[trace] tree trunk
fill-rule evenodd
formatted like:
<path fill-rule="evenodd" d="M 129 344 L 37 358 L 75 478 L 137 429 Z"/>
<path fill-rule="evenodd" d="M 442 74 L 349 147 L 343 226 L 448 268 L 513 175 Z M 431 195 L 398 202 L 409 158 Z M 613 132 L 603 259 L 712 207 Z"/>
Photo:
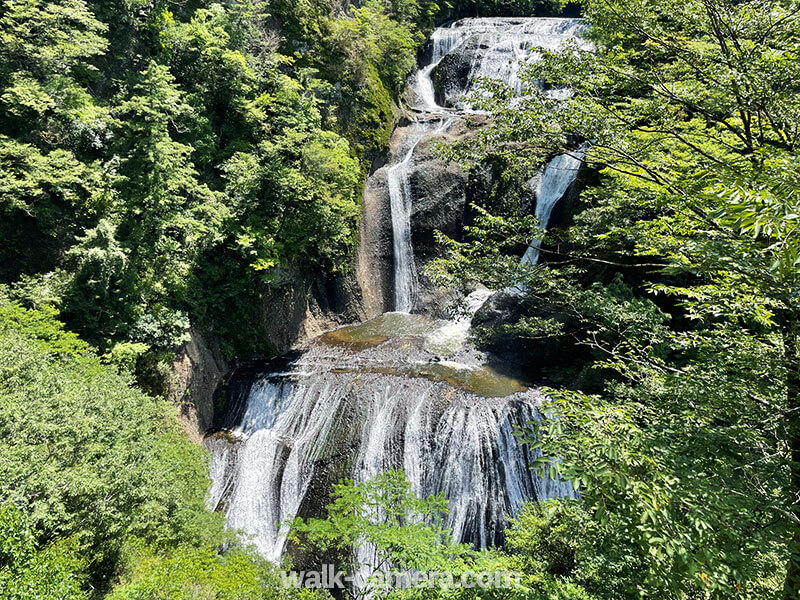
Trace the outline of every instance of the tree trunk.
<path fill-rule="evenodd" d="M 784 588 L 784 600 L 800 600 L 800 349 L 799 345 L 800 323 L 800 316 L 793 313 L 782 317 L 782 333 L 784 349 L 784 363 L 786 371 L 787 405 L 786 431 L 790 454 L 790 502 L 789 509 L 793 517 L 789 524 L 790 537 L 789 542 L 789 556 L 787 572 Z"/>

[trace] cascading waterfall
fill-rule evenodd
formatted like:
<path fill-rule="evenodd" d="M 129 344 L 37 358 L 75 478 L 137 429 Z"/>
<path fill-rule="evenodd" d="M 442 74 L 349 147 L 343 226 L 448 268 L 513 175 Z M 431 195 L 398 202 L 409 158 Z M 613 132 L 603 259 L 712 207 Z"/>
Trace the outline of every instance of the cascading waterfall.
<path fill-rule="evenodd" d="M 530 183 L 535 183 L 535 197 L 536 201 L 535 216 L 538 221 L 539 226 L 543 231 L 547 228 L 553 209 L 557 203 L 576 179 L 585 154 L 585 146 L 575 151 L 559 155 L 550 161 L 541 176 L 532 179 Z M 534 265 L 538 263 L 541 247 L 541 238 L 537 236 L 532 239 L 522 258 L 521 263 Z"/>
<path fill-rule="evenodd" d="M 287 523 L 299 515 L 318 515 L 326 502 L 331 483 L 346 477 L 360 482 L 390 468 L 404 468 L 415 492 L 422 495 L 443 493 L 451 505 L 446 519 L 455 539 L 483 548 L 502 542 L 506 518 L 517 513 L 524 501 L 574 495 L 572 484 L 538 476 L 528 468 L 539 452 L 517 442 L 512 429 L 539 418 L 540 392 L 487 367 L 483 356 L 466 345 L 470 318 L 492 292 L 481 288 L 467 298 L 468 313 L 446 322 L 413 313 L 417 284 L 410 230 L 411 204 L 410 174 L 416 147 L 428 137 L 446 132 L 455 120 L 472 112 L 467 106 L 445 97 L 448 108 L 437 106 L 433 82 L 434 69 L 447 55 L 473 39 L 469 78 L 462 95 L 481 77 L 498 77 L 520 91 L 519 64 L 535 59 L 538 47 L 553 48 L 578 35 L 584 26 L 578 19 L 465 19 L 433 32 L 431 58 L 409 81 L 417 113 L 395 153 L 395 163 L 387 169 L 392 221 L 396 311 L 361 324 L 329 332 L 306 345 L 293 361 L 238 375 L 231 383 L 222 430 L 205 438 L 212 457 L 211 507 L 225 512 L 230 527 L 244 531 L 264 556 L 277 563 L 286 548 Z M 537 218 L 545 226 L 553 207 L 575 176 L 567 155 L 555 159 L 546 167 L 537 191 Z M 371 548 L 355 549 L 358 560 L 368 561 Z M 538 258 L 538 246 L 525 256 L 534 263 Z"/>
<path fill-rule="evenodd" d="M 225 502 L 228 527 L 245 531 L 262 554 L 274 562 L 278 562 L 287 536 L 286 523 L 296 516 L 310 484 L 314 463 L 331 426 L 330 415 L 336 414 L 338 405 L 345 389 L 335 387 L 327 377 L 294 383 L 291 376 L 271 373 L 254 381 L 245 399 L 247 408 L 241 422 L 233 430 L 231 439 L 242 438 L 242 443 L 231 443 L 229 438 L 213 438 L 205 443 L 212 453 L 212 475 L 211 504 L 216 507 Z"/>
<path fill-rule="evenodd" d="M 433 361 L 434 355 L 424 348 L 412 353 L 372 346 L 375 337 L 350 329 L 352 337 L 343 342 L 341 336 L 323 336 L 284 371 L 264 374 L 246 382 L 237 399 L 241 411 L 230 410 L 225 434 L 210 437 L 205 443 L 212 455 L 211 506 L 224 508 L 230 527 L 243 530 L 266 558 L 277 562 L 283 552 L 287 533 L 285 524 L 298 514 L 315 479 L 324 478 L 333 463 L 339 465 L 337 476 L 363 481 L 391 468 L 404 468 L 415 492 L 423 496 L 442 492 L 451 503 L 447 521 L 455 539 L 484 547 L 501 541 L 506 515 L 515 514 L 526 500 L 573 495 L 572 484 L 539 477 L 528 468 L 537 453 L 518 443 L 511 429 L 538 418 L 539 393 L 498 375 L 476 362 Z M 428 320 L 405 332 L 403 321 L 387 321 L 383 333 L 397 339 L 426 330 L 428 339 L 435 341 L 437 328 L 448 324 Z M 366 349 L 354 352 L 358 339 L 365 340 Z"/>
<path fill-rule="evenodd" d="M 482 78 L 498 79 L 508 84 L 519 94 L 525 89 L 519 73 L 522 66 L 535 60 L 543 49 L 557 49 L 570 40 L 576 40 L 585 27 L 583 20 L 562 18 L 475 18 L 459 20 L 446 27 L 437 28 L 433 33 L 430 42 L 430 60 L 409 78 L 409 86 L 415 101 L 412 108 L 419 113 L 408 133 L 404 135 L 400 150 L 396 153 L 400 158 L 387 172 L 392 221 L 395 311 L 412 312 L 417 291 L 417 276 L 411 238 L 412 193 L 409 179 L 414 150 L 428 136 L 444 133 L 454 120 L 474 112 L 464 98 Z M 433 72 L 444 58 L 468 42 L 473 45 L 469 53 L 470 72 L 456 99 L 448 97 L 447 104 L 454 104 L 456 108 L 445 108 L 436 104 Z M 544 189 L 541 193 L 548 194 L 550 190 Z"/>
<path fill-rule="evenodd" d="M 404 146 L 408 147 L 400 161 L 387 170 L 387 181 L 389 193 L 393 236 L 393 251 L 395 288 L 395 310 L 402 312 L 409 312 L 413 309 L 417 286 L 417 277 L 411 240 L 411 220 L 412 198 L 409 177 L 409 172 L 413 157 L 413 153 L 419 142 L 428 135 L 445 132 L 452 121 L 449 117 L 415 122 L 410 133 L 403 138 Z"/>
<path fill-rule="evenodd" d="M 540 55 L 540 49 L 556 50 L 568 42 L 574 41 L 582 47 L 589 47 L 579 36 L 587 28 L 581 19 L 561 18 L 494 18 L 470 18 L 457 21 L 446 27 L 436 28 L 431 37 L 430 63 L 422 66 L 412 79 L 411 84 L 416 99 L 413 108 L 425 112 L 441 112 L 446 109 L 436 103 L 433 76 L 435 69 L 445 57 L 467 41 L 474 45 L 475 51 L 470 52 L 470 71 L 464 86 L 455 94 L 447 95 L 445 105 L 457 107 L 462 112 L 471 112 L 465 98 L 482 78 L 497 79 L 507 84 L 518 94 L 524 91 L 524 84 L 519 75 L 522 67 L 536 60 Z"/>
<path fill-rule="evenodd" d="M 441 113 L 444 109 L 436 104 L 435 91 L 432 75 L 433 71 L 443 58 L 468 36 L 469 28 L 454 27 L 455 23 L 448 27 L 442 27 L 435 29 L 430 39 L 431 49 L 431 60 L 427 65 L 423 65 L 412 78 L 411 87 L 417 98 L 417 102 L 413 108 L 418 111 Z"/>

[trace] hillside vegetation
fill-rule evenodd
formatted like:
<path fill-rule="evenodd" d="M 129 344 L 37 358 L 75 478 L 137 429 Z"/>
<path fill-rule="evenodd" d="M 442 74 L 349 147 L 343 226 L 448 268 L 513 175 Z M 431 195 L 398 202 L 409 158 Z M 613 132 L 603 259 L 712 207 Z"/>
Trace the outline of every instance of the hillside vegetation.
<path fill-rule="evenodd" d="M 336 274 L 348 270 L 356 235 L 362 177 L 371 157 L 384 151 L 393 122 L 393 107 L 436 6 L 371 2 L 346 14 L 325 3 L 238 2 L 226 6 L 211 3 L 40 1 L 6 1 L 0 9 L 0 211 L 0 275 L 9 297 L 28 306 L 56 305 L 71 329 L 105 353 L 123 348 L 156 362 L 185 339 L 191 323 L 217 332 L 229 354 L 268 354 L 270 346 L 254 316 L 265 286 L 276 285 L 281 272 L 294 269 Z"/>
<path fill-rule="evenodd" d="M 357 4 L 299 0 L 170 3 L 163 0 L 0 0 L 0 600 L 331 600 L 328 591 L 283 587 L 279 568 L 264 561 L 207 508 L 208 455 L 189 442 L 164 391 L 170 363 L 192 327 L 213 334 L 227 360 L 270 356 L 274 350 L 263 319 L 265 298 L 297 273 L 333 278 L 351 272 L 365 175 L 386 151 L 407 75 L 434 24 L 455 15 L 525 15 L 555 9 L 555 3 L 507 0 L 437 4 L 428 0 L 371 0 Z M 512 289 L 524 311 L 516 318 L 476 332 L 475 341 L 491 351 L 513 351 L 549 382 L 545 421 L 518 433 L 545 456 L 533 466 L 573 481 L 581 497 L 526 506 L 507 532 L 506 548 L 478 552 L 452 542 L 439 517 L 446 504 L 441 497 L 417 498 L 399 470 L 336 486 L 326 513 L 294 523 L 293 539 L 299 551 L 323 557 L 369 541 L 384 560 L 410 569 L 505 570 L 520 572 L 523 584 L 517 589 L 429 589 L 386 592 L 382 597 L 447 600 L 798 600 L 800 596 L 800 128 L 800 6 L 796 0 L 584 0 L 591 49 L 546 53 L 525 77 L 569 88 L 572 95 L 558 102 L 534 86 L 510 108 L 504 83 L 486 81 L 477 102 L 493 116 L 473 138 L 438 151 L 468 167 L 494 160 L 518 188 L 551 156 L 587 145 L 582 194 L 557 228 L 544 234 L 540 265 L 520 265 L 519 257 L 531 240 L 530 216 L 516 214 L 514 198 L 485 198 L 463 239 L 440 239 L 448 254 L 430 265 L 427 275 L 446 286 Z M 560 349 L 561 364 L 538 364 L 543 346 Z"/>

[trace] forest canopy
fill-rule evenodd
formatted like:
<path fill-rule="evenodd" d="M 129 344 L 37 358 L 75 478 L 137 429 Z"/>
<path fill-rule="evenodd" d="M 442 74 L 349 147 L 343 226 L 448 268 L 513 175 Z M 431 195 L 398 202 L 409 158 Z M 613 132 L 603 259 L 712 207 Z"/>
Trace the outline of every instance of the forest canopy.
<path fill-rule="evenodd" d="M 285 270 L 312 270 L 333 275 L 349 269 L 357 229 L 361 182 L 372 156 L 385 150 L 394 118 L 393 107 L 437 6 L 370 2 L 344 16 L 325 3 L 300 6 L 247 1 L 230 4 L 101 3 L 67 0 L 53 2 L 7 0 L 0 6 L 0 209 L 3 215 L 0 234 L 0 276 L 7 296 L 31 307 L 55 305 L 73 330 L 105 352 L 120 343 L 131 344 L 155 360 L 185 340 L 191 322 L 215 330 L 232 353 L 269 353 L 266 336 L 237 337 L 238 325 L 250 323 L 258 333 L 253 307 Z"/>

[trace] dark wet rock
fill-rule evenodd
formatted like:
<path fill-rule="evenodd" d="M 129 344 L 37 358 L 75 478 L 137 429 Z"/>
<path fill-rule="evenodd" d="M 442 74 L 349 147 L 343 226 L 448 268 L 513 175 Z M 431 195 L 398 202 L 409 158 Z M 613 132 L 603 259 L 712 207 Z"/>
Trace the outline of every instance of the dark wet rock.
<path fill-rule="evenodd" d="M 266 343 L 264 353 L 272 356 L 284 354 L 298 344 L 336 327 L 365 319 L 361 289 L 354 275 L 331 278 L 288 271 L 283 273 L 277 286 L 265 287 L 259 306 L 259 335 L 263 335 Z M 211 333 L 204 333 L 193 327 L 190 331 L 190 339 L 179 348 L 171 369 L 172 373 L 166 389 L 167 396 L 179 407 L 180 417 L 188 436 L 196 443 L 200 442 L 204 434 L 212 428 L 215 420 L 215 401 L 235 362 L 227 360 L 222 356 L 217 338 Z"/>
<path fill-rule="evenodd" d="M 447 163 L 437 155 L 436 148 L 441 139 L 433 138 L 423 142 L 418 146 L 410 179 L 413 204 L 411 220 L 412 226 L 412 242 L 416 259 L 419 265 L 441 255 L 441 248 L 436 241 L 436 231 L 441 232 L 450 237 L 460 238 L 463 230 L 465 213 L 467 206 L 467 191 L 468 175 L 455 163 Z"/>
<path fill-rule="evenodd" d="M 448 127 L 446 132 L 428 134 L 417 144 L 408 171 L 408 180 L 412 198 L 411 231 L 413 251 L 417 270 L 420 274 L 429 261 L 442 255 L 442 249 L 436 240 L 436 232 L 440 231 L 457 239 L 461 239 L 468 203 L 468 175 L 458 164 L 443 160 L 436 151 L 440 142 L 450 142 L 473 134 L 464 119 L 456 119 Z M 394 308 L 393 236 L 390 197 L 387 176 L 388 169 L 397 161 L 403 147 L 403 139 L 413 131 L 413 122 L 402 120 L 394 133 L 390 144 L 394 157 L 392 161 L 378 169 L 368 178 L 365 186 L 359 248 L 356 269 L 366 315 L 372 317 Z M 420 280 L 420 306 L 428 306 L 432 315 L 441 313 L 446 303 L 422 276 Z"/>
<path fill-rule="evenodd" d="M 522 296 L 512 290 L 503 290 L 494 293 L 476 313 L 472 320 L 473 331 L 477 333 L 482 349 L 492 353 L 497 361 L 526 371 L 532 379 L 539 381 L 557 381 L 574 380 L 586 364 L 589 357 L 585 348 L 578 344 L 580 324 L 576 318 L 555 305 Z M 540 339 L 526 339 L 502 330 L 504 326 L 517 324 L 522 318 L 532 316 L 552 320 L 562 325 L 562 333 L 555 337 Z"/>
<path fill-rule="evenodd" d="M 463 43 L 457 48 L 443 58 L 434 70 L 433 75 L 434 89 L 436 102 L 441 106 L 454 107 L 464 96 L 471 84 L 472 62 L 480 47 L 479 36 L 474 36 Z"/>
<path fill-rule="evenodd" d="M 355 275 L 360 287 L 363 306 L 366 317 L 371 318 L 391 309 L 393 305 L 393 240 L 390 204 L 386 177 L 387 167 L 383 166 L 375 171 L 366 181 L 363 196 L 363 204 L 359 235 L 359 242 L 356 260 Z"/>
<path fill-rule="evenodd" d="M 333 278 L 290 272 L 278 285 L 267 290 L 262 301 L 262 319 L 272 355 L 280 355 L 302 342 L 338 326 L 355 322 L 365 318 L 362 291 L 354 276 L 337 277 Z"/>

